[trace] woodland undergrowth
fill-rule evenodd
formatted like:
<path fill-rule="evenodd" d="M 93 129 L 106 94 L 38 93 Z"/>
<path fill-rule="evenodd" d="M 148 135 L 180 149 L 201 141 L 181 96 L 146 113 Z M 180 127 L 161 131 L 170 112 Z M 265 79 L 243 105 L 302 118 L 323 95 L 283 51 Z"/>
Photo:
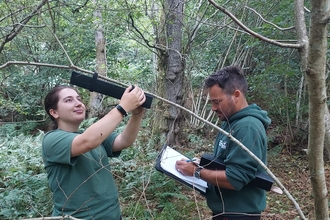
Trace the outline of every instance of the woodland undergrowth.
<path fill-rule="evenodd" d="M 112 170 L 119 190 L 121 207 L 124 219 L 158 219 L 162 220 L 177 219 L 211 219 L 211 213 L 206 204 L 205 200 L 201 195 L 158 172 L 154 167 L 155 161 L 162 146 L 159 146 L 157 137 L 151 137 L 147 130 L 148 124 L 143 124 L 138 138 L 133 146 L 123 151 L 121 157 L 110 159 Z M 43 162 L 41 156 L 41 142 L 44 135 L 42 130 L 38 134 L 31 136 L 14 133 L 8 133 L 8 128 L 1 126 L 0 162 L 0 219 L 18 219 L 37 218 L 50 216 L 52 211 L 51 193 L 48 187 L 47 176 L 43 167 Z M 281 181 L 298 203 L 308 219 L 313 219 L 313 197 L 310 184 L 306 155 L 302 153 L 288 153 L 285 149 L 276 147 L 269 150 L 268 167 Z M 267 208 L 262 214 L 262 219 L 299 219 L 299 216 L 293 204 L 283 195 L 267 192 Z M 192 130 L 187 136 L 186 146 L 177 146 L 178 150 L 188 156 L 198 156 L 206 152 L 212 152 L 212 145 L 213 139 L 199 134 L 194 135 Z M 329 181 L 329 165 L 325 164 L 327 179 Z M 124 126 L 120 126 L 117 131 L 121 131 Z"/>

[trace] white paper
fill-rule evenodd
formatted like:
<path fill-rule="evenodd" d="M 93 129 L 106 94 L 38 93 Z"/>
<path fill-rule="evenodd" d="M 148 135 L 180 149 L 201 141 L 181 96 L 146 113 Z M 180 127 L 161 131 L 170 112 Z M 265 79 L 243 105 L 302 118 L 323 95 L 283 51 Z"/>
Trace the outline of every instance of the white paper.
<path fill-rule="evenodd" d="M 163 152 L 161 158 L 161 162 L 160 164 L 163 169 L 169 172 L 190 184 L 204 192 L 206 192 L 207 184 L 207 182 L 201 179 L 191 176 L 185 176 L 176 170 L 175 165 L 177 160 L 181 160 L 182 158 L 186 159 L 190 159 L 185 156 L 171 148 L 172 147 L 167 146 L 165 150 Z"/>

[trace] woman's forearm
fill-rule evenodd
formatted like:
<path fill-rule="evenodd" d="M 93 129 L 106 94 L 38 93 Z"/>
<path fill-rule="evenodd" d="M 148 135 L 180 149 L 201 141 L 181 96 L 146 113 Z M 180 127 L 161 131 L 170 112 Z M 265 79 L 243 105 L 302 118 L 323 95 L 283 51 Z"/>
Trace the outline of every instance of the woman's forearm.
<path fill-rule="evenodd" d="M 133 111 L 131 117 L 128 122 L 128 123 L 125 128 L 121 134 L 117 136 L 113 145 L 113 151 L 119 151 L 128 147 L 132 145 L 134 142 L 138 134 L 144 111 L 140 111 L 140 112 L 134 114 Z"/>

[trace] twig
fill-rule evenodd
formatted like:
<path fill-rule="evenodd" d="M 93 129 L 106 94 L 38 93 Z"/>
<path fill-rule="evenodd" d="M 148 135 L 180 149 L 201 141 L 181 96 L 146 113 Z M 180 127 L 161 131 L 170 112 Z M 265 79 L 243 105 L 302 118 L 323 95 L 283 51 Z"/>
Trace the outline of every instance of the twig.
<path fill-rule="evenodd" d="M 71 59 L 66 50 L 61 42 L 58 38 L 55 32 L 52 31 L 50 27 L 45 23 L 47 22 L 43 19 L 42 15 L 41 17 L 46 25 L 47 29 L 51 32 L 54 37 L 64 52 L 66 56 L 69 61 L 71 66 L 75 66 L 74 65 Z"/>
<path fill-rule="evenodd" d="M 9 61 L 0 66 L 0 69 L 13 65 L 24 65 L 41 66 L 55 68 L 73 70 L 75 70 L 93 75 L 95 73 L 92 71 L 88 70 L 78 67 L 74 65 L 69 66 L 65 65 L 61 65 L 45 63 L 32 62 L 20 61 Z M 115 83 L 119 85 L 125 86 L 129 86 L 116 80 L 105 77 L 106 76 L 99 75 L 98 77 L 103 80 Z"/>
<path fill-rule="evenodd" d="M 271 25 L 282 31 L 284 31 L 291 30 L 295 28 L 294 26 L 286 28 L 282 28 L 271 22 L 270 22 L 263 18 L 261 14 L 256 11 L 256 10 L 251 8 L 247 6 L 244 7 L 252 11 L 259 16 L 262 20 L 263 21 L 266 23 Z"/>
<path fill-rule="evenodd" d="M 13 27 L 13 28 L 10 33 L 6 36 L 4 41 L 3 42 L 0 46 L 0 54 L 3 49 L 6 43 L 10 42 L 12 39 L 16 37 L 19 32 L 23 29 L 24 25 L 28 23 L 33 16 L 37 13 L 48 0 L 43 0 L 30 14 L 19 23 L 19 25 Z M 17 26 L 17 30 L 16 28 Z"/>
<path fill-rule="evenodd" d="M 267 42 L 274 45 L 286 48 L 296 48 L 298 49 L 303 47 L 303 44 L 287 44 L 281 43 L 277 41 L 263 36 L 253 31 L 246 26 L 237 18 L 231 13 L 223 7 L 219 5 L 212 0 L 208 0 L 214 7 L 218 9 L 228 16 L 238 25 L 245 31 L 255 37 L 265 42 Z"/>
<path fill-rule="evenodd" d="M 23 220 L 64 220 L 68 219 L 75 220 L 80 220 L 82 219 L 75 218 L 71 216 L 56 216 L 52 217 L 44 217 L 36 218 L 22 219 Z"/>

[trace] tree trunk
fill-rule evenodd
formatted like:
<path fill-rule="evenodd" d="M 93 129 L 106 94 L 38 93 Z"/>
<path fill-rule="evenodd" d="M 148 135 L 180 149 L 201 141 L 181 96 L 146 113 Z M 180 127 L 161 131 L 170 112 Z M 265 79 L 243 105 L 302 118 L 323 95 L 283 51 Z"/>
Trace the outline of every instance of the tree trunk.
<path fill-rule="evenodd" d="M 96 72 L 100 75 L 106 76 L 106 70 L 107 64 L 106 55 L 105 40 L 103 32 L 102 18 L 102 14 L 97 5 L 97 1 L 93 1 L 93 2 L 96 7 L 94 14 L 94 23 L 96 28 L 95 32 L 96 54 Z M 102 105 L 103 95 L 100 94 L 95 92 L 91 92 L 90 94 L 89 107 L 89 112 L 88 116 L 89 118 L 93 117 L 97 117 L 99 112 L 102 112 Z"/>
<path fill-rule="evenodd" d="M 324 160 L 323 156 L 325 132 L 325 112 L 327 96 L 326 98 L 325 71 L 326 63 L 327 41 L 327 25 L 329 8 L 330 0 L 311 0 L 312 5 L 311 16 L 310 37 L 308 51 L 308 60 L 306 72 L 306 78 L 308 83 L 309 93 L 309 133 L 308 152 L 310 175 L 313 192 L 315 212 L 315 219 L 322 220 L 329 219 L 328 206 L 327 192 L 324 169 Z"/>
<path fill-rule="evenodd" d="M 325 130 L 326 128 L 325 135 L 324 148 L 326 152 L 327 158 L 327 160 L 330 160 L 330 115 L 329 111 L 328 106 L 325 106 Z"/>
<path fill-rule="evenodd" d="M 164 49 L 158 51 L 158 62 L 157 93 L 166 99 L 179 105 L 184 106 L 184 101 L 185 88 L 184 81 L 184 74 L 185 62 L 181 54 L 182 48 L 182 27 L 183 5 L 182 1 L 174 0 L 166 0 L 164 4 L 164 10 L 162 15 L 158 42 Z M 176 145 L 180 143 L 180 139 L 179 135 L 183 125 L 183 117 L 180 109 L 172 105 L 160 101 L 157 103 L 156 112 L 160 113 L 155 115 L 153 128 L 155 132 L 161 135 L 166 140 L 161 140 L 170 145 Z"/>

